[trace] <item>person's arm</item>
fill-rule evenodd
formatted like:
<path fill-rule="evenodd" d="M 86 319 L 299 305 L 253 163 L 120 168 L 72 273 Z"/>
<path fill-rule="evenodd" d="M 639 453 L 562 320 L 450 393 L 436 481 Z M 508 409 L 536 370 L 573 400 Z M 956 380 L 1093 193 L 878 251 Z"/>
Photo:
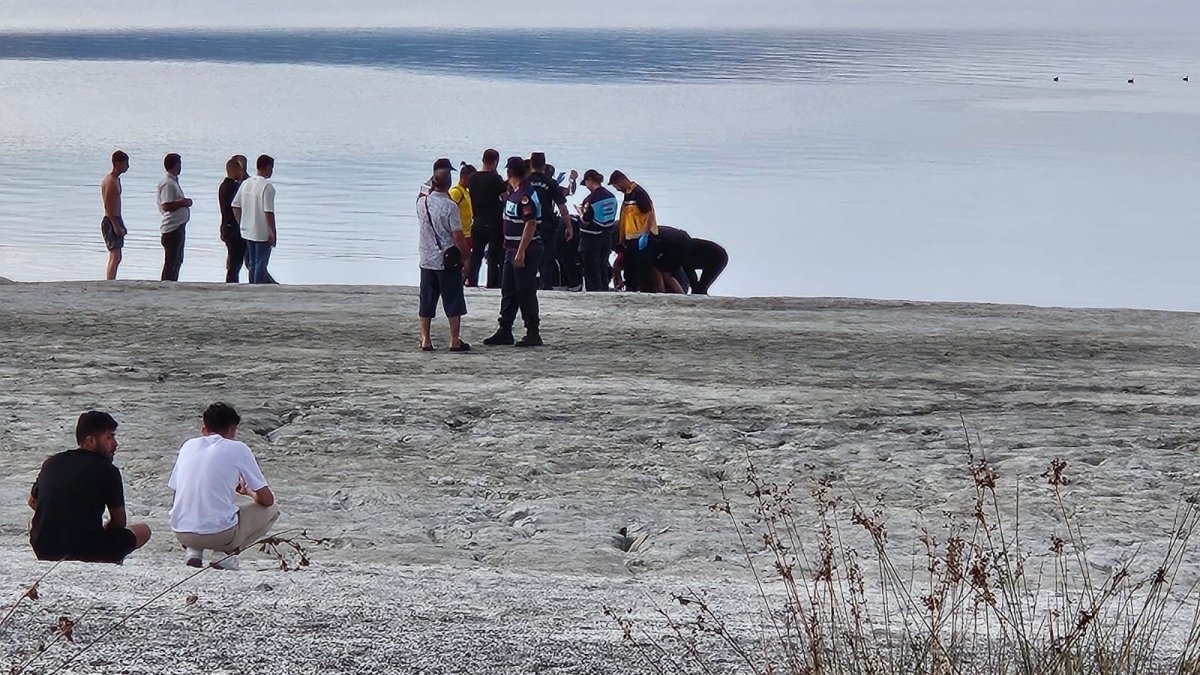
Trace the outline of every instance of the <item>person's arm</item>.
<path fill-rule="evenodd" d="M 240 494 L 251 497 L 256 504 L 265 507 L 271 507 L 275 502 L 275 498 L 271 489 L 265 485 L 257 490 L 251 490 L 243 480 L 237 486 L 236 491 Z"/>
<path fill-rule="evenodd" d="M 106 179 L 103 184 L 102 194 L 105 216 L 109 219 L 113 226 L 114 232 L 117 236 L 122 236 L 126 234 L 126 229 L 123 223 L 121 212 L 121 204 L 120 193 L 114 188 L 114 181 L 110 179 Z"/>
<path fill-rule="evenodd" d="M 238 463 L 240 478 L 239 482 L 235 489 L 240 494 L 251 497 L 260 506 L 269 507 L 275 503 L 275 498 L 267 483 L 257 462 L 249 448 L 243 444 L 241 450 L 242 454 Z"/>
<path fill-rule="evenodd" d="M 125 507 L 114 508 L 109 506 L 109 519 L 105 526 L 105 530 L 112 531 L 125 529 L 127 525 L 127 517 Z"/>
<path fill-rule="evenodd" d="M 246 183 L 244 182 L 239 185 L 230 202 L 230 208 L 235 222 L 240 226 L 242 211 L 242 190 Z"/>
<path fill-rule="evenodd" d="M 112 531 L 126 528 L 127 521 L 123 489 L 123 482 L 119 470 L 115 467 L 110 467 L 108 491 L 107 505 L 109 518 L 104 529 Z"/>
<path fill-rule="evenodd" d="M 537 221 L 534 219 L 527 219 L 525 224 L 519 244 L 518 249 L 514 257 L 513 265 L 518 268 L 523 268 L 525 263 L 525 253 L 532 240 L 537 227 Z"/>
<path fill-rule="evenodd" d="M 277 243 L 277 233 L 274 209 L 275 187 L 271 184 L 267 184 L 263 191 L 263 204 L 265 215 L 269 230 L 268 246 L 275 247 Z"/>
<path fill-rule="evenodd" d="M 165 183 L 159 193 L 159 202 L 160 210 L 167 213 L 171 213 L 178 210 L 192 205 L 192 200 L 185 198 L 181 191 L 176 191 L 171 183 Z"/>
<path fill-rule="evenodd" d="M 565 241 L 572 241 L 574 234 L 571 217 L 567 203 L 565 199 L 557 204 L 557 208 L 564 223 L 565 233 Z"/>
<path fill-rule="evenodd" d="M 38 500 L 37 493 L 38 495 L 38 485 L 36 481 L 31 487 L 30 493 L 28 497 L 27 502 L 30 508 L 35 511 L 37 510 Z"/>

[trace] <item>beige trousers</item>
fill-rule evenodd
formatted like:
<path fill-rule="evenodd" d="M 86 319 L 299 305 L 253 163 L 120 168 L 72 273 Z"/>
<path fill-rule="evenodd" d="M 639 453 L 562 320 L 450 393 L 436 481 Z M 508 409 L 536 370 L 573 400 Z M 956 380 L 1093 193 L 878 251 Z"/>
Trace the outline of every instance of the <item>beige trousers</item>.
<path fill-rule="evenodd" d="M 178 541 L 187 548 L 202 549 L 236 554 L 265 536 L 280 514 L 278 506 L 263 507 L 248 497 L 239 494 L 238 499 L 238 524 L 230 529 L 212 534 L 203 534 L 180 532 L 175 533 Z"/>

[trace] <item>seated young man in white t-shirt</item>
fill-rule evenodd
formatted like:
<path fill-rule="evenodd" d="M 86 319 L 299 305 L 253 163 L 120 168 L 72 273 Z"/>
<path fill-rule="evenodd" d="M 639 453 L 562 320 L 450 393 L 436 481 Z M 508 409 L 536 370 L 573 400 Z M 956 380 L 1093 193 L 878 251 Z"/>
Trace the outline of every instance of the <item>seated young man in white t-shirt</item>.
<path fill-rule="evenodd" d="M 274 497 L 249 447 L 236 439 L 240 416 L 232 407 L 222 403 L 214 403 L 204 411 L 201 436 L 187 441 L 181 447 L 168 484 L 174 492 L 174 502 L 170 512 L 170 524 L 179 542 L 187 548 L 186 565 L 201 568 L 205 550 L 212 550 L 217 560 L 212 566 L 224 569 L 238 569 L 237 558 L 219 554 L 237 554 L 266 535 L 279 515 Z"/>

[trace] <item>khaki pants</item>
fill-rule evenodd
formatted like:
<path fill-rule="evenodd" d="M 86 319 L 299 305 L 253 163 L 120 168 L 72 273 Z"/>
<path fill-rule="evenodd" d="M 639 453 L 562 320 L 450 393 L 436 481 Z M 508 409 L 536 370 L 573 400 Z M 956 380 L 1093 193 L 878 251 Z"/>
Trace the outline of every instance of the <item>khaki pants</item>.
<path fill-rule="evenodd" d="M 211 550 L 226 553 L 240 553 L 244 547 L 252 544 L 265 536 L 280 514 L 278 506 L 263 507 L 247 497 L 240 495 L 236 498 L 238 502 L 238 525 L 225 531 L 212 534 L 202 534 L 182 532 L 175 533 L 178 541 L 188 548 Z"/>

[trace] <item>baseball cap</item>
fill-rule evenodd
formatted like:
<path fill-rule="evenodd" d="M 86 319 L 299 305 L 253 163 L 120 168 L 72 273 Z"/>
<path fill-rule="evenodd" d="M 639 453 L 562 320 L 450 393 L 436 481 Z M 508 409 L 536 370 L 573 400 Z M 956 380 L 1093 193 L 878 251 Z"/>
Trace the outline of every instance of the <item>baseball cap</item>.
<path fill-rule="evenodd" d="M 448 158 L 441 158 L 436 160 L 433 166 L 433 171 L 435 172 L 441 170 L 452 171 L 456 171 L 456 170 L 451 162 Z"/>

